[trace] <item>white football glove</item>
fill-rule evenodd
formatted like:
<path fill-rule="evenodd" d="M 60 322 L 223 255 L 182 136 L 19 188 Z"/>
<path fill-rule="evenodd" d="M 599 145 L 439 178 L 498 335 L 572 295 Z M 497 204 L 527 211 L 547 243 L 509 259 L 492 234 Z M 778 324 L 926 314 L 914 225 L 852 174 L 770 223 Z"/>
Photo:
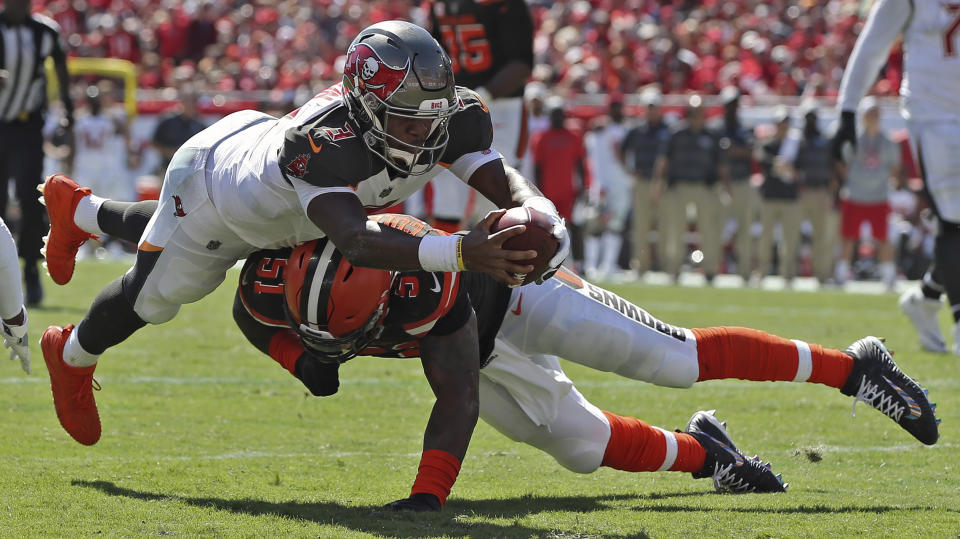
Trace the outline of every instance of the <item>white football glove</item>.
<path fill-rule="evenodd" d="M 559 216 L 555 206 L 549 199 L 541 196 L 537 196 L 526 199 L 521 206 L 535 209 L 549 216 L 553 224 L 551 232 L 558 242 L 558 248 L 556 253 L 549 263 L 549 268 L 536 280 L 536 284 L 541 284 L 552 277 L 560 267 L 570 253 L 571 247 L 571 241 L 565 225 L 565 220 Z"/>
<path fill-rule="evenodd" d="M 24 311 L 24 320 L 22 325 L 9 325 L 5 322 L 0 321 L 0 325 L 2 325 L 2 334 L 5 347 L 10 348 L 10 359 L 13 361 L 19 359 L 22 369 L 29 375 L 32 371 L 31 367 L 29 341 L 27 333 L 28 331 L 28 322 L 25 308 Z"/>

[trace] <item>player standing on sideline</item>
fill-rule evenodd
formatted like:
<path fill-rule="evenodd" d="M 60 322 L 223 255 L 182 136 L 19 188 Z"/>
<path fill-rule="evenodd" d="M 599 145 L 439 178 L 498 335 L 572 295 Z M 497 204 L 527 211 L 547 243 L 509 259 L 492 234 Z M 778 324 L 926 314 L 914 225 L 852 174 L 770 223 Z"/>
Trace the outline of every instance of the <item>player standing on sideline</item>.
<path fill-rule="evenodd" d="M 622 95 L 611 98 L 606 122 L 599 128 L 586 134 L 584 143 L 591 163 L 592 177 L 601 193 L 605 215 L 602 221 L 602 229 L 584 237 L 584 248 L 585 272 L 590 278 L 601 280 L 617 277 L 619 272 L 618 261 L 622 245 L 623 235 L 632 200 L 632 179 L 625 167 L 621 145 L 627 133 Z"/>
<path fill-rule="evenodd" d="M 342 83 L 327 89 L 281 120 L 253 110 L 231 114 L 190 139 L 174 156 L 166 173 L 158 208 L 140 239 L 135 266 L 101 291 L 79 326 L 49 326 L 41 340 L 58 417 L 63 427 L 82 444 L 96 444 L 101 434 L 100 422 L 92 391 L 93 373 L 100 355 L 149 323 L 160 324 L 174 317 L 182 304 L 198 301 L 219 286 L 231 266 L 257 249 L 287 246 L 327 236 L 354 265 L 396 270 L 422 269 L 454 272 L 465 269 L 486 272 L 508 285 L 518 285 L 533 267 L 524 263 L 537 252 L 503 250 L 502 242 L 524 230 L 519 226 L 490 235 L 489 228 L 497 214 L 492 214 L 466 236 L 417 238 L 378 225 L 366 216 L 401 201 L 428 182 L 442 164 L 503 208 L 522 205 L 536 208 L 549 216 L 560 247 L 540 280 L 548 279 L 567 255 L 570 240 L 554 206 L 513 169 L 504 169 L 498 153 L 489 147 L 492 131 L 486 109 L 472 91 L 454 85 L 450 60 L 430 34 L 410 22 L 386 21 L 362 30 L 349 47 Z M 78 247 L 92 235 L 76 227 L 74 218 L 85 224 L 84 230 L 101 231 L 95 215 L 104 201 L 59 174 L 47 179 L 42 192 L 53 215 L 46 254 L 50 276 L 60 285 L 70 280 Z"/>
<path fill-rule="evenodd" d="M 527 115 L 523 98 L 526 81 L 533 68 L 533 21 L 525 0 L 440 0 L 427 3 L 434 36 L 450 56 L 457 84 L 475 90 L 489 110 L 494 132 L 492 147 L 499 151 L 507 165 L 519 168 L 527 143 Z M 466 186 L 452 174 L 442 172 L 430 183 L 433 190 L 433 217 L 437 226 L 451 233 L 475 222 L 497 206 Z"/>
<path fill-rule="evenodd" d="M 27 312 L 23 302 L 23 295 L 21 287 L 21 276 L 16 247 L 12 236 L 4 221 L 0 218 L 0 315 L 4 347 L 10 348 L 10 360 L 20 360 L 22 369 L 29 375 L 32 371 L 30 359 Z"/>
<path fill-rule="evenodd" d="M 960 354 L 960 169 L 956 164 L 956 156 L 960 154 L 960 5 L 932 0 L 878 0 L 874 4 L 845 69 L 838 98 L 841 122 L 833 143 L 834 156 L 839 159 L 845 143 L 856 144 L 856 128 L 855 113 L 861 100 L 875 81 L 896 38 L 902 35 L 904 51 L 904 76 L 900 87 L 901 111 L 908 124 L 911 146 L 923 177 L 925 188 L 939 223 L 935 241 L 934 262 L 919 287 L 913 287 L 904 292 L 899 301 L 900 307 L 917 329 L 922 347 L 943 354 L 947 349 L 937 318 L 942 296 L 945 292 L 954 318 L 954 354 Z"/>

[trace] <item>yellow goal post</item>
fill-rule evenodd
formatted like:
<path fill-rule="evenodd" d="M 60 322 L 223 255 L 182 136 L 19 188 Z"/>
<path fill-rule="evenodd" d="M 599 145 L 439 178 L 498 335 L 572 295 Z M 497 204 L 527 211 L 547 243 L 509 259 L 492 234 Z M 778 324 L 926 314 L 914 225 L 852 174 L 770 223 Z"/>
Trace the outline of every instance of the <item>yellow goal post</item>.
<path fill-rule="evenodd" d="M 124 91 L 124 106 L 128 118 L 133 118 L 137 113 L 137 69 L 135 64 L 127 60 L 112 58 L 69 57 L 66 62 L 69 75 L 79 75 L 92 74 L 122 80 Z M 45 66 L 47 74 L 48 86 L 48 96 L 52 99 L 57 99 L 59 95 L 58 79 L 56 78 L 52 59 L 48 58 Z"/>

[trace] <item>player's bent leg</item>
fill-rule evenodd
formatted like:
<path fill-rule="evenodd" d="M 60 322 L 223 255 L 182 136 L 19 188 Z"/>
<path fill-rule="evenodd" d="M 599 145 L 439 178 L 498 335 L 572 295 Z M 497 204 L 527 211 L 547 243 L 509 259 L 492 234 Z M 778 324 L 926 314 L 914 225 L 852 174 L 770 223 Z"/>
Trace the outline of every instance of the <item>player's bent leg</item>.
<path fill-rule="evenodd" d="M 767 465 L 754 458 L 743 457 L 722 426 L 700 425 L 691 420 L 686 433 L 674 432 L 651 426 L 639 419 L 621 416 L 601 410 L 586 400 L 565 376 L 554 358 L 533 356 L 525 361 L 541 364 L 542 373 L 538 375 L 522 365 L 523 357 L 508 354 L 507 359 L 512 365 L 496 364 L 505 357 L 500 355 L 480 373 L 480 414 L 482 419 L 512 440 L 522 442 L 547 452 L 566 468 L 577 473 L 591 473 L 601 466 L 632 472 L 651 471 L 681 471 L 693 473 L 695 478 L 712 477 L 718 490 L 738 492 L 778 492 L 785 488 Z M 567 390 L 559 399 L 546 389 L 552 385 Z M 551 380 L 563 379 L 566 384 L 551 384 Z"/>
<path fill-rule="evenodd" d="M 158 200 L 149 200 L 137 202 L 125 202 L 110 200 L 105 200 L 97 213 L 98 226 L 104 233 L 137 244 L 158 206 Z"/>
<path fill-rule="evenodd" d="M 524 352 L 556 355 L 592 368 L 669 387 L 688 387 L 696 381 L 699 373 L 696 342 L 689 330 L 668 325 L 655 318 L 639 307 L 612 293 L 590 283 L 562 268 L 554 278 L 541 285 L 517 288 L 513 291 L 510 306 L 501 328 L 501 335 Z"/>

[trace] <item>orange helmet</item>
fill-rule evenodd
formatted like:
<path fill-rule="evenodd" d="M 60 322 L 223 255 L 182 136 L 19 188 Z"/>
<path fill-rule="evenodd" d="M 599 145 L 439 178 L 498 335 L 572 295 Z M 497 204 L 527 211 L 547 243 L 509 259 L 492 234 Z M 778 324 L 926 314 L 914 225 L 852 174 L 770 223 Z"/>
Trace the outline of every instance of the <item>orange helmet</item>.
<path fill-rule="evenodd" d="M 356 356 L 382 333 L 393 276 L 390 271 L 352 266 L 335 247 L 332 241 L 325 238 L 298 245 L 290 255 L 285 273 L 284 297 L 287 315 L 292 325 L 298 332 L 305 347 L 316 357 L 342 363 Z"/>

